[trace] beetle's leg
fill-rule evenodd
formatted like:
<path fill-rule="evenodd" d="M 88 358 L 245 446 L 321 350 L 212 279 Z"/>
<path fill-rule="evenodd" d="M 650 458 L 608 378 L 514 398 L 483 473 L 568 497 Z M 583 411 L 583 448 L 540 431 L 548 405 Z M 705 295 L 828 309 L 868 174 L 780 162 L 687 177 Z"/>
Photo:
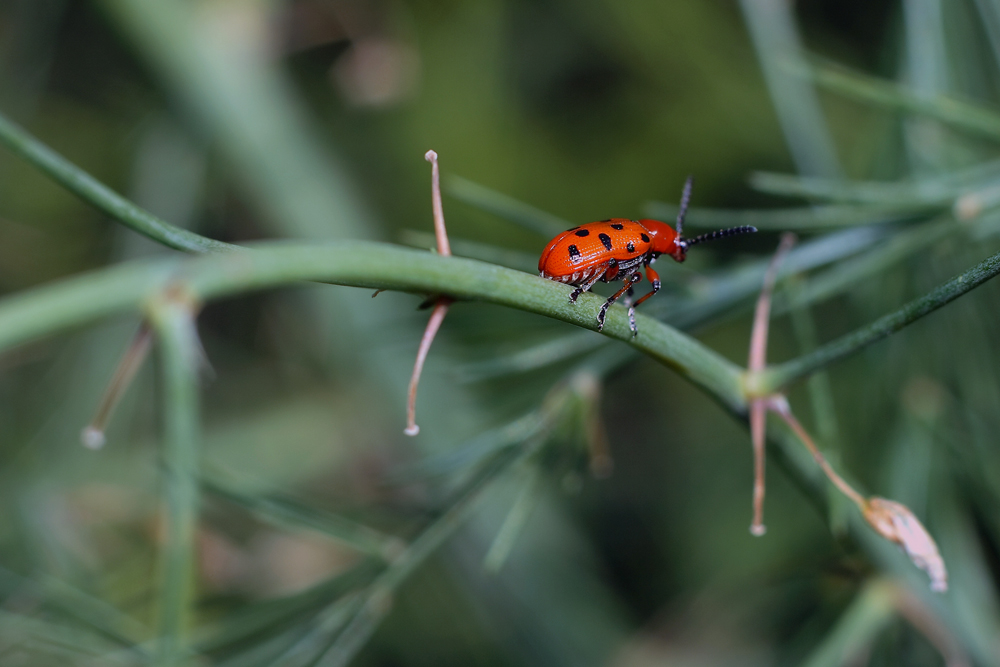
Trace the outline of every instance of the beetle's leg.
<path fill-rule="evenodd" d="M 601 308 L 597 317 L 598 323 L 598 331 L 602 331 L 607 310 L 614 302 L 624 294 L 636 283 L 640 281 L 642 277 L 639 272 L 635 272 L 626 278 L 626 285 L 612 296 L 608 298 Z"/>
<path fill-rule="evenodd" d="M 570 295 L 569 300 L 571 303 L 575 303 L 580 295 L 585 292 L 590 290 L 604 275 L 606 270 L 604 267 L 600 267 L 593 277 L 583 284 L 577 287 Z"/>
<path fill-rule="evenodd" d="M 652 291 L 642 297 L 635 303 L 635 307 L 637 307 L 646 300 L 658 292 L 661 286 L 661 281 L 656 271 L 649 266 L 647 266 L 645 270 L 647 278 L 652 283 Z"/>

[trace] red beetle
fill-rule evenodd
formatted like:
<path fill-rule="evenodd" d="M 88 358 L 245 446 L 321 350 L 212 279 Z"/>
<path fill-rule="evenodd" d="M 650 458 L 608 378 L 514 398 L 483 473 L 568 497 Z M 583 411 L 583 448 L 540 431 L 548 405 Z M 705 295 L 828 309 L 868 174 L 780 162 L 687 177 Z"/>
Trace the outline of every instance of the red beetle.
<path fill-rule="evenodd" d="M 658 274 L 649 266 L 661 255 L 666 254 L 679 262 L 683 262 L 690 247 L 700 243 L 739 234 L 757 232 L 755 227 L 743 226 L 717 231 L 686 239 L 681 235 L 684 218 L 690 199 L 693 181 L 689 176 L 685 184 L 678 215 L 676 231 L 666 223 L 654 220 L 633 220 L 616 218 L 590 223 L 570 229 L 554 238 L 542 252 L 539 262 L 540 277 L 577 286 L 570 296 L 570 302 L 575 303 L 580 294 L 589 290 L 599 281 L 623 280 L 626 284 L 602 305 L 597 318 L 599 331 L 603 329 L 606 312 L 613 303 L 624 294 L 631 296 L 633 286 L 641 280 L 640 268 L 645 267 L 646 274 L 652 285 L 652 290 L 629 307 L 629 321 L 633 336 L 637 335 L 633 309 L 659 291 L 661 283 Z"/>

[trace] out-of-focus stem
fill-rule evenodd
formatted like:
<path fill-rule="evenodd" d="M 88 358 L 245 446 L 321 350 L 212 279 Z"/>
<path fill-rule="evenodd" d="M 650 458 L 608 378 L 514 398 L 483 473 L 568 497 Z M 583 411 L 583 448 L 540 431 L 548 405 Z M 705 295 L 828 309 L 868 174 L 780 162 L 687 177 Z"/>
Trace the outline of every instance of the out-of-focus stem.
<path fill-rule="evenodd" d="M 199 509 L 199 443 L 200 439 L 198 381 L 198 363 L 201 349 L 195 326 L 196 303 L 180 290 L 168 290 L 164 296 L 153 301 L 149 307 L 149 318 L 158 335 L 162 354 L 164 382 L 164 461 L 165 533 L 160 552 L 159 637 L 155 664 L 159 666 L 178 665 L 184 661 L 188 652 L 189 630 L 195 597 L 195 538 Z"/>

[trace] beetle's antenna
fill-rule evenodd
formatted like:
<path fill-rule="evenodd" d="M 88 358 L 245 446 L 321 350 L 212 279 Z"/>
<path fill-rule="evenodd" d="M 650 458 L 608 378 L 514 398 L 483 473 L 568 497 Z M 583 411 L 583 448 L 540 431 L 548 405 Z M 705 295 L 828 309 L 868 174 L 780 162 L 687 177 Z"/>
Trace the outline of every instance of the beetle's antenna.
<path fill-rule="evenodd" d="M 685 241 L 688 247 L 701 243 L 731 236 L 749 233 L 754 233 L 758 231 L 754 226 L 739 226 L 731 228 L 716 231 L 700 235 L 694 238 Z"/>
<path fill-rule="evenodd" d="M 686 180 L 683 190 L 679 209 L 676 221 L 676 232 L 678 238 L 682 238 L 682 229 L 687 209 L 690 201 L 693 185 L 693 176 L 689 175 Z"/>

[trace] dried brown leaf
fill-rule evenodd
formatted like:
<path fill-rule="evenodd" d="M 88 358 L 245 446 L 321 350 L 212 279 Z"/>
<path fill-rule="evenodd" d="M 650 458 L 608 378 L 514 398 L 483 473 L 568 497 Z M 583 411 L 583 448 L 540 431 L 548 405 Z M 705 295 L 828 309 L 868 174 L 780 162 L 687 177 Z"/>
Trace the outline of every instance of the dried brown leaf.
<path fill-rule="evenodd" d="M 878 533 L 887 539 L 901 546 L 914 564 L 929 574 L 931 590 L 944 593 L 948 588 L 946 566 L 933 539 L 915 515 L 904 504 L 878 497 L 873 497 L 868 500 L 864 509 L 864 517 Z"/>

